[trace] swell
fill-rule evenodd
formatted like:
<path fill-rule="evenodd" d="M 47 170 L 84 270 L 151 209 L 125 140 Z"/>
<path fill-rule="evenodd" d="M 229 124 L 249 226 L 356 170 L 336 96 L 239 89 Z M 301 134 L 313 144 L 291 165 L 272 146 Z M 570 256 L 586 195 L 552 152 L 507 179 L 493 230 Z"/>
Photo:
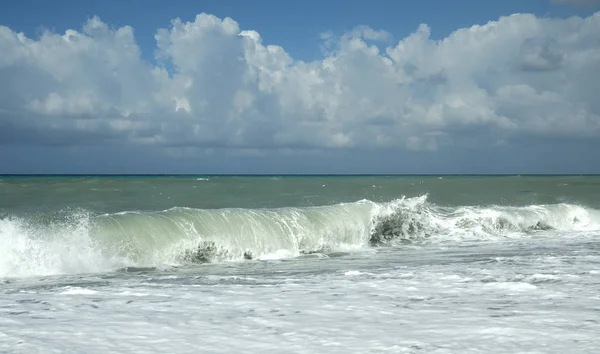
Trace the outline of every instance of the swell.
<path fill-rule="evenodd" d="M 547 233 L 556 231 L 598 230 L 600 226 L 599 212 L 572 204 L 534 205 L 525 207 L 481 206 L 442 207 L 428 202 L 426 196 L 416 198 L 405 198 L 386 203 L 377 203 L 367 200 L 336 205 L 306 208 L 201 210 L 179 207 L 157 212 L 128 211 L 114 214 L 94 215 L 84 211 L 66 211 L 43 217 L 23 217 L 9 216 L 0 218 L 0 277 L 91 272 L 98 272 L 125 267 L 146 267 L 195 263 L 296 257 L 302 254 L 335 252 L 410 243 L 430 243 L 459 242 L 463 240 L 492 240 L 510 237 L 526 237 L 535 233 Z"/>

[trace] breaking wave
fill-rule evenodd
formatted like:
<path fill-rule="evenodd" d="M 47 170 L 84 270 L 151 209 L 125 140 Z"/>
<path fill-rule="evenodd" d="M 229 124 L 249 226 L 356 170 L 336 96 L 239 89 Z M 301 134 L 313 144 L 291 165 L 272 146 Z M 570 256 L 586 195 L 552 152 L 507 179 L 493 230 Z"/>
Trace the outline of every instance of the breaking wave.
<path fill-rule="evenodd" d="M 84 211 L 62 211 L 55 214 L 24 217 L 10 216 L 0 217 L 0 277 L 6 277 L 107 271 L 125 267 L 139 267 L 253 259 L 271 259 L 295 257 L 304 254 L 354 250 L 363 248 L 412 243 L 432 243 L 455 242 L 462 240 L 492 240 L 510 237 L 521 237 L 550 231 L 579 231 L 600 229 L 600 212 L 572 204 L 534 205 L 524 207 L 488 206 L 441 207 L 428 202 L 426 195 L 415 198 L 405 198 L 386 203 L 376 203 L 368 200 L 318 207 L 266 209 L 221 209 L 209 210 L 178 207 L 158 212 L 129 211 L 112 214 L 94 215 Z"/>

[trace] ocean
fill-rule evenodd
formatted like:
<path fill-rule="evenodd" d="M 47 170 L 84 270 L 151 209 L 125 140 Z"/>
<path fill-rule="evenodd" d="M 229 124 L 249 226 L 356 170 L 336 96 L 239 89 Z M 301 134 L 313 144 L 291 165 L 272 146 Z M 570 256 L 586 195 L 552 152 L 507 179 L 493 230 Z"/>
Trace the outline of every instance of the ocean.
<path fill-rule="evenodd" d="M 598 353 L 600 339 L 600 176 L 0 176 L 0 353 L 531 353 Z"/>

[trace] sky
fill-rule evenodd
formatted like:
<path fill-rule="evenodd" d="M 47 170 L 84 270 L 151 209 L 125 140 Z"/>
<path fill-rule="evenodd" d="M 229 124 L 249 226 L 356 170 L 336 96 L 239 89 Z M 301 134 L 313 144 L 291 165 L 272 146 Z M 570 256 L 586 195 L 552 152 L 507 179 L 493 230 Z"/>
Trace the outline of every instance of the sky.
<path fill-rule="evenodd" d="M 61 1 L 5 0 L 0 13 L 0 173 L 188 173 L 201 174 L 356 173 L 360 174 L 479 173 L 600 173 L 600 0 L 418 1 L 254 1 Z"/>

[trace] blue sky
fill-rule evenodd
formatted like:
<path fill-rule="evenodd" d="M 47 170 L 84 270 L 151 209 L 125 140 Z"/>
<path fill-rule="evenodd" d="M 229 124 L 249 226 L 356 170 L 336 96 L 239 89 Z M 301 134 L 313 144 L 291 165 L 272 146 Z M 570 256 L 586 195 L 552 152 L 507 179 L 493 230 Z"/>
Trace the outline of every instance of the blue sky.
<path fill-rule="evenodd" d="M 134 27 L 136 38 L 148 60 L 152 60 L 155 43 L 154 37 L 157 27 L 167 27 L 172 19 L 180 18 L 186 21 L 192 20 L 199 13 L 206 12 L 221 18 L 230 17 L 237 21 L 242 29 L 250 29 L 258 31 L 267 43 L 280 45 L 296 58 L 302 60 L 313 60 L 321 56 L 319 34 L 330 31 L 340 34 L 360 25 L 367 25 L 376 29 L 385 29 L 399 39 L 410 34 L 423 22 L 432 26 L 432 38 L 443 38 L 456 29 L 480 24 L 516 13 L 532 13 L 538 16 L 551 16 L 566 17 L 576 15 L 587 16 L 597 7 L 589 6 L 576 6 L 553 3 L 547 0 L 526 0 L 489 1 L 471 0 L 445 1 L 441 0 L 403 1 L 388 0 L 384 1 L 339 0 L 323 1 L 314 0 L 298 1 L 286 1 L 266 0 L 249 2 L 209 0 L 193 1 L 188 0 L 178 1 L 142 0 L 116 1 L 91 0 L 87 1 L 67 0 L 50 1 L 42 0 L 9 0 L 10 6 L 5 6 L 0 15 L 1 24 L 34 38 L 42 29 L 48 29 L 61 33 L 70 28 L 79 29 L 89 17 L 98 16 L 105 22 L 116 27 L 127 25 Z"/>
<path fill-rule="evenodd" d="M 599 161 L 600 107 L 594 95 L 600 88 L 600 19 L 598 1 L 539 0 L 519 1 L 302 1 L 67 1 L 6 1 L 0 14 L 0 51 L 7 53 L 0 66 L 0 173 L 475 173 L 600 173 Z"/>

